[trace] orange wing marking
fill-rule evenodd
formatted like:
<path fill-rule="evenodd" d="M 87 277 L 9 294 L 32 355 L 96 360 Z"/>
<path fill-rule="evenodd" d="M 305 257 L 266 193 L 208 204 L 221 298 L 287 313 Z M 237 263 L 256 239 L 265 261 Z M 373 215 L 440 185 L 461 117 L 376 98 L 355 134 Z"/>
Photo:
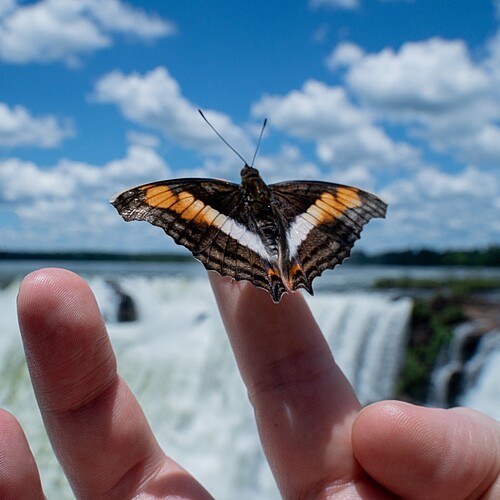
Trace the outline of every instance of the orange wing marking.
<path fill-rule="evenodd" d="M 183 191 L 176 193 L 166 186 L 153 186 L 144 186 L 145 196 L 145 202 L 152 207 L 171 210 L 177 213 L 185 220 L 195 220 L 195 222 L 210 225 L 215 224 L 218 228 L 221 225 L 215 223 L 215 219 L 221 214 L 216 210 L 197 199 L 193 195 L 187 191 Z"/>
<path fill-rule="evenodd" d="M 338 191 L 334 194 L 328 192 L 324 192 L 316 202 L 308 208 L 307 213 L 315 219 L 315 224 L 327 223 L 339 218 L 347 209 L 359 207 L 362 203 L 362 201 L 355 190 L 341 187 L 336 190 Z"/>
<path fill-rule="evenodd" d="M 362 201 L 358 194 L 357 190 L 353 188 L 339 187 L 335 193 L 323 192 L 319 198 L 303 213 L 296 216 L 287 233 L 287 238 L 289 245 L 290 255 L 294 256 L 302 243 L 307 237 L 311 230 L 315 227 L 321 224 L 332 222 L 340 218 L 348 209 L 358 207 L 362 205 Z"/>
<path fill-rule="evenodd" d="M 181 191 L 177 194 L 166 185 L 152 185 L 147 185 L 142 188 L 145 195 L 145 203 L 152 207 L 168 210 L 175 212 L 182 218 L 189 221 L 193 221 L 198 224 L 204 224 L 217 228 L 240 243 L 255 252 L 261 257 L 268 260 L 270 257 L 264 244 L 260 238 L 247 230 L 245 226 L 205 204 L 187 191 Z"/>

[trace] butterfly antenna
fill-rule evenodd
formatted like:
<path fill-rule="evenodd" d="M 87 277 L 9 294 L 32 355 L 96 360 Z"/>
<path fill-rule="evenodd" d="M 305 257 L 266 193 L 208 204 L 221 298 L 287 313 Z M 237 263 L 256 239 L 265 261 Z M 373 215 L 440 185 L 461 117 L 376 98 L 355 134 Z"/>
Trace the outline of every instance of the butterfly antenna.
<path fill-rule="evenodd" d="M 245 165 L 247 165 L 246 161 L 235 148 L 228 143 L 224 138 L 215 128 L 209 121 L 205 116 L 201 110 L 202 109 L 198 109 L 199 112 L 201 116 L 209 126 L 223 142 L 226 146 L 230 149 L 242 160 Z"/>
<path fill-rule="evenodd" d="M 252 160 L 251 166 L 253 167 L 261 142 L 265 128 L 267 124 L 267 118 L 266 118 L 263 123 L 259 137 L 257 144 Z"/>

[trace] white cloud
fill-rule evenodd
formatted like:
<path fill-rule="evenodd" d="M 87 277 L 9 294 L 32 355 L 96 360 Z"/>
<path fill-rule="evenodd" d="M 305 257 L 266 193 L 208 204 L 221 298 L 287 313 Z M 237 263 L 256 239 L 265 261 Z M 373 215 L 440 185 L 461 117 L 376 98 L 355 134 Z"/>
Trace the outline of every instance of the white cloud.
<path fill-rule="evenodd" d="M 315 141 L 318 157 L 323 163 L 341 168 L 364 165 L 377 166 L 399 165 L 404 167 L 413 166 L 418 159 L 418 152 L 408 144 L 396 143 L 380 128 L 374 125 L 371 114 L 351 103 L 344 89 L 340 87 L 331 87 L 321 82 L 310 80 L 304 84 L 301 90 L 295 90 L 284 96 L 265 96 L 253 106 L 252 113 L 257 116 L 268 116 L 271 125 L 293 136 Z"/>
<path fill-rule="evenodd" d="M 83 0 L 87 7 L 89 15 L 104 29 L 115 32 L 134 35 L 147 40 L 174 34 L 176 29 L 173 22 L 165 20 L 156 15 L 152 15 L 139 8 L 134 7 L 121 0 Z"/>
<path fill-rule="evenodd" d="M 56 118 L 52 116 L 33 117 L 28 110 L 21 106 L 15 106 L 11 108 L 4 103 L 0 103 L 0 147 L 9 147 L 34 146 L 46 148 L 58 146 L 64 139 L 73 135 L 73 131 L 70 123 L 60 124 Z"/>
<path fill-rule="evenodd" d="M 498 166 L 500 159 L 500 127 L 492 124 L 486 124 L 472 134 L 462 138 L 459 144 L 454 147 L 460 147 L 460 155 L 465 159 L 471 162 L 483 164 L 488 164 Z"/>
<path fill-rule="evenodd" d="M 470 200 L 473 205 L 483 198 L 491 199 L 498 195 L 500 186 L 498 175 L 480 170 L 475 167 L 467 167 L 463 171 L 453 174 L 444 172 L 432 167 L 426 167 L 417 172 L 413 178 L 397 181 L 386 190 L 386 197 L 394 203 L 412 202 L 424 205 L 432 202 L 441 204 L 453 197 L 463 201 Z"/>
<path fill-rule="evenodd" d="M 423 168 L 412 176 L 394 181 L 381 191 L 381 195 L 389 204 L 388 216 L 381 230 L 381 243 L 385 247 L 398 247 L 462 248 L 486 246 L 497 241 L 500 228 L 499 206 L 500 194 L 500 172 L 487 171 L 472 167 L 468 167 L 457 173 L 448 174 L 435 168 Z"/>
<path fill-rule="evenodd" d="M 10 158 L 0 162 L 0 199 L 7 201 L 19 201 L 24 203 L 28 199 L 43 197 L 58 198 L 71 196 L 75 190 L 75 180 L 67 176 L 59 169 L 48 171 L 41 169 L 33 163 L 15 158 Z"/>
<path fill-rule="evenodd" d="M 257 157 L 257 167 L 267 183 L 292 180 L 311 179 L 317 179 L 321 173 L 317 165 L 305 158 L 297 147 L 291 144 L 285 143 L 281 147 L 278 153 L 274 155 L 263 155 Z"/>
<path fill-rule="evenodd" d="M 343 66 L 350 66 L 359 61 L 365 53 L 363 49 L 356 44 L 349 42 L 342 42 L 332 51 L 325 61 L 327 66 L 331 71 Z"/>
<path fill-rule="evenodd" d="M 121 240 L 121 231 L 126 234 L 122 221 L 108 201 L 111 196 L 122 189 L 154 180 L 161 180 L 171 176 L 171 170 L 155 150 L 141 145 L 134 144 L 129 146 L 125 156 L 100 166 L 64 159 L 49 167 L 42 167 L 30 162 L 15 158 L 9 158 L 0 162 L 0 203 L 19 218 L 23 231 L 10 233 L 10 240 L 3 243 L 15 248 L 26 248 L 32 245 L 36 248 L 116 248 L 116 242 Z M 130 244 L 135 236 L 139 242 L 144 241 L 144 235 L 148 233 L 147 225 L 130 228 Z"/>
<path fill-rule="evenodd" d="M 128 147 L 126 157 L 111 161 L 101 166 L 97 166 L 62 158 L 54 167 L 41 167 L 31 162 L 15 158 L 9 158 L 0 162 L 0 200 L 5 200 L 13 202 L 20 201 L 24 204 L 27 199 L 36 199 L 53 200 L 56 204 L 63 198 L 72 198 L 76 196 L 82 196 L 89 200 L 97 194 L 107 193 L 108 198 L 113 192 L 131 185 L 168 177 L 171 173 L 169 168 L 153 149 L 139 145 L 132 145 Z"/>
<path fill-rule="evenodd" d="M 128 147 L 127 154 L 124 158 L 106 163 L 102 168 L 102 176 L 106 183 L 114 185 L 118 183 L 126 187 L 133 184 L 137 184 L 164 179 L 170 177 L 172 173 L 170 168 L 154 149 L 138 144 L 133 144 Z"/>
<path fill-rule="evenodd" d="M 397 51 L 387 48 L 378 53 L 364 54 L 349 45 L 337 47 L 329 58 L 331 68 L 336 69 L 342 65 L 347 67 L 346 78 L 347 87 L 361 102 L 364 107 L 372 110 L 380 121 L 396 122 L 403 125 L 409 135 L 427 141 L 433 149 L 442 153 L 452 153 L 462 161 L 477 163 L 498 163 L 500 159 L 500 150 L 497 145 L 499 135 L 500 105 L 495 63 L 500 60 L 500 55 L 497 56 L 495 38 L 490 42 L 488 58 L 481 62 L 473 61 L 464 42 L 460 40 L 451 41 L 435 38 L 420 42 L 408 42 Z M 498 54 L 500 54 L 500 37 L 498 37 Z"/>
<path fill-rule="evenodd" d="M 317 8 L 324 7 L 332 9 L 357 9 L 360 5 L 360 0 L 309 0 L 310 7 Z"/>
<path fill-rule="evenodd" d="M 450 41 L 434 38 L 423 42 L 409 42 L 403 45 L 398 53 L 388 48 L 376 54 L 370 54 L 353 61 L 346 79 L 349 86 L 368 103 L 398 112 L 411 112 L 440 113 L 449 108 L 458 105 L 464 105 L 490 89 L 490 82 L 487 74 L 471 62 L 466 45 L 460 40 Z"/>
<path fill-rule="evenodd" d="M 342 87 L 331 87 L 321 82 L 314 80 L 308 80 L 300 90 L 294 90 L 283 96 L 265 96 L 258 102 L 251 107 L 253 116 L 267 117 L 272 125 L 294 136 L 313 140 L 320 138 L 329 137 L 334 134 L 353 129 L 367 123 L 368 117 L 364 112 L 352 105 Z"/>
<path fill-rule="evenodd" d="M 395 167 L 402 169 L 407 169 L 416 165 L 419 159 L 419 154 L 417 150 L 408 144 L 394 142 L 382 129 L 369 124 L 356 128 L 345 133 L 332 136 L 331 138 L 318 141 L 317 154 L 323 163 L 344 168 L 350 168 L 362 165 L 390 168 Z"/>
<path fill-rule="evenodd" d="M 200 117 L 196 107 L 183 96 L 179 85 L 165 67 L 158 67 L 145 74 L 133 73 L 127 75 L 119 71 L 107 74 L 96 83 L 92 99 L 100 103 L 116 104 L 125 117 L 135 123 L 161 131 L 167 137 L 180 146 L 196 149 L 211 153 L 228 154 L 228 149 Z M 234 124 L 228 116 L 219 112 L 207 110 L 203 112 L 212 124 L 227 141 L 244 156 L 251 157 L 254 147 L 247 134 Z"/>
<path fill-rule="evenodd" d="M 158 147 L 160 143 L 160 139 L 156 136 L 151 134 L 144 133 L 133 130 L 127 133 L 127 139 L 129 143 L 134 144 L 141 145 L 150 148 L 154 148 Z"/>
<path fill-rule="evenodd" d="M 487 57 L 485 61 L 484 65 L 486 69 L 492 76 L 495 82 L 495 89 L 496 87 L 497 96 L 500 95 L 500 88 L 499 90 L 500 82 L 500 28 L 495 35 L 491 38 L 487 44 Z M 500 12 L 500 0 L 498 3 Z"/>
<path fill-rule="evenodd" d="M 171 22 L 132 6 L 120 0 L 41 0 L 25 5 L 18 3 L 13 8 L 13 2 L 4 2 L 0 9 L 0 58 L 7 62 L 16 63 L 64 61 L 68 64 L 76 64 L 82 55 L 111 46 L 113 42 L 113 34 L 117 33 L 131 35 L 148 40 L 170 35 L 176 30 Z"/>

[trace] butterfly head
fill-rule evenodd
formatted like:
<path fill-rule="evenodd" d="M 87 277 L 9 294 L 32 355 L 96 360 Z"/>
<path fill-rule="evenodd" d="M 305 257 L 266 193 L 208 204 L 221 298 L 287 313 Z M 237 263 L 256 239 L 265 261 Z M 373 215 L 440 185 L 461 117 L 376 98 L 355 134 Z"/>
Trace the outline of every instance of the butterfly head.
<path fill-rule="evenodd" d="M 260 176 L 260 175 L 257 169 L 245 163 L 244 167 L 241 169 L 240 174 L 242 179 L 248 179 L 253 177 Z"/>
<path fill-rule="evenodd" d="M 241 172 L 241 188 L 246 195 L 248 200 L 254 203 L 268 206 L 271 199 L 271 192 L 256 168 L 249 166 L 246 163 Z M 255 210 L 256 206 L 254 206 Z"/>
<path fill-rule="evenodd" d="M 257 169 L 247 164 L 245 164 L 240 173 L 242 182 L 242 185 L 247 185 L 250 183 L 259 182 L 263 182 L 259 172 Z"/>

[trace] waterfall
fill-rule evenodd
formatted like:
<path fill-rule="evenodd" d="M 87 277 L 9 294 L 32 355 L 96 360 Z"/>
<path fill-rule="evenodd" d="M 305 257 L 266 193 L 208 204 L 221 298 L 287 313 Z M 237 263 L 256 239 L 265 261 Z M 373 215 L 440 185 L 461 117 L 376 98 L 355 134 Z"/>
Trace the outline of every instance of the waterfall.
<path fill-rule="evenodd" d="M 428 398 L 428 402 L 431 406 L 442 407 L 450 407 L 456 405 L 458 396 L 462 389 L 462 376 L 465 364 L 470 356 L 468 353 L 472 352 L 479 341 L 479 336 L 476 325 L 472 322 L 466 322 L 456 326 L 453 330 L 453 335 L 450 344 L 444 349 L 439 354 L 436 365 L 432 373 Z"/>
<path fill-rule="evenodd" d="M 498 385 L 500 378 L 500 330 L 496 329 L 482 335 L 475 354 L 465 366 L 464 389 L 462 394 L 459 399 L 459 404 L 472 407 L 489 415 L 500 421 L 500 393 Z"/>
<path fill-rule="evenodd" d="M 109 323 L 109 331 L 118 357 L 120 372 L 129 383 L 140 400 L 163 448 L 204 483 L 217 498 L 233 498 L 236 491 L 239 499 L 278 498 L 275 486 L 260 447 L 252 411 L 225 334 L 207 280 L 122 278 L 119 288 L 134 299 L 141 320 L 136 323 Z M 323 293 L 307 300 L 340 366 L 364 403 L 394 396 L 394 386 L 404 353 L 408 320 L 411 312 L 412 300 L 403 298 L 394 301 L 388 296 L 363 293 Z M 101 290 L 108 285 L 100 278 L 92 281 L 93 288 Z"/>
<path fill-rule="evenodd" d="M 461 324 L 454 328 L 452 342 L 440 355 L 437 366 L 434 370 L 431 379 L 431 389 L 428 402 L 433 406 L 440 406 L 447 407 L 459 405 L 471 407 L 483 412 L 495 418 L 500 420 L 500 394 L 498 388 L 498 382 L 500 378 L 500 330 L 495 329 L 485 333 L 480 323 L 472 321 Z"/>
<path fill-rule="evenodd" d="M 129 276 L 114 277 L 112 283 L 103 276 L 93 275 L 88 279 L 107 318 L 110 337 L 117 355 L 119 371 L 141 403 L 160 444 L 167 454 L 191 472 L 219 499 L 269 499 L 280 498 L 261 449 L 251 407 L 232 354 L 206 276 L 201 278 Z M 362 293 L 329 293 L 325 292 L 307 300 L 334 353 L 335 358 L 355 388 L 363 403 L 392 396 L 406 341 L 406 328 L 412 304 L 410 299 L 393 300 L 387 295 Z M 40 465 L 45 490 L 49 498 L 73 498 L 48 443 L 33 396 L 26 369 L 14 313 L 16 288 L 15 284 L 0 293 L 0 328 L 6 329 L 0 347 L 3 384 L 10 388 L 0 393 L 0 406 L 7 408 L 19 418 L 25 429 L 33 451 Z M 122 296 L 130 297 L 137 315 L 137 321 L 117 322 L 117 310 Z"/>
<path fill-rule="evenodd" d="M 85 275 L 94 291 L 104 316 L 117 357 L 119 371 L 138 398 L 163 449 L 196 477 L 219 499 L 275 499 L 279 496 L 259 443 L 252 410 L 232 354 L 205 274 L 201 266 L 185 266 L 172 271 L 156 264 L 139 264 L 131 274 L 129 265 L 106 263 L 96 269 L 96 264 L 82 263 L 79 272 Z M 361 292 L 369 284 L 367 268 L 339 268 L 335 275 L 336 283 L 324 276 L 315 297 L 305 296 L 331 348 L 336 360 L 352 384 L 362 403 L 393 397 L 394 387 L 404 354 L 408 322 L 413 300 L 405 298 L 394 300 L 388 294 Z M 443 352 L 432 375 L 433 387 L 428 402 L 436 406 L 465 405 L 500 419 L 500 401 L 498 387 L 500 376 L 500 330 L 485 331 L 485 324 L 465 323 L 455 328 L 450 348 Z M 69 499 L 73 497 L 48 442 L 29 380 L 15 314 L 15 303 L 19 280 L 11 282 L 13 273 L 8 267 L 0 289 L 0 406 L 14 413 L 22 424 L 40 468 L 47 498 Z"/>
<path fill-rule="evenodd" d="M 337 362 L 353 386 L 360 400 L 364 404 L 394 396 L 395 385 L 406 347 L 407 329 L 412 307 L 412 300 L 408 298 L 393 300 L 385 295 L 361 293 L 339 294 L 325 294 L 309 300 L 310 306 L 331 348 Z"/>

